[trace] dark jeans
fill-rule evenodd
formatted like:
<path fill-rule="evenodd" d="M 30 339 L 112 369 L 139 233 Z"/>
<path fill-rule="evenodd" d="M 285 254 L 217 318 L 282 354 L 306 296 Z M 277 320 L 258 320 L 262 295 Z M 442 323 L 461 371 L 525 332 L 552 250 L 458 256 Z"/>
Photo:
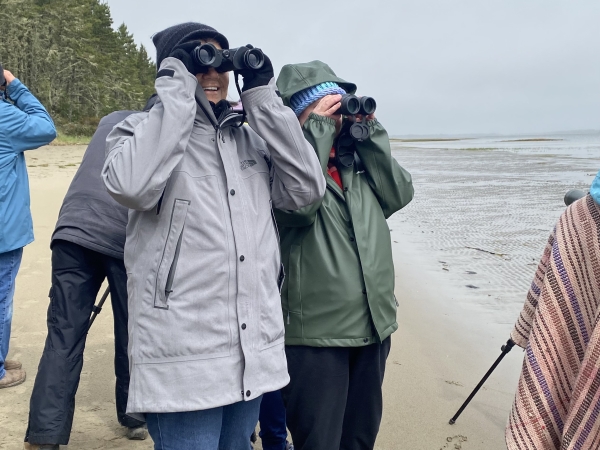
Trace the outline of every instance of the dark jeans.
<path fill-rule="evenodd" d="M 155 450 L 251 450 L 250 437 L 258 420 L 261 397 L 248 401 L 243 401 L 221 407 L 198 411 L 167 413 L 147 413 L 148 430 L 153 440 Z"/>
<path fill-rule="evenodd" d="M 263 399 L 261 403 L 259 419 L 260 425 L 260 436 L 263 450 L 285 450 L 287 440 L 286 417 L 286 412 L 282 397 L 281 391 L 275 391 L 263 395 Z"/>
<path fill-rule="evenodd" d="M 310 347 L 306 346 L 285 346 L 291 383 L 282 390 L 287 416 L 287 423 L 296 450 L 373 450 L 382 417 L 382 387 L 387 357 L 390 351 L 391 339 L 387 338 L 383 343 L 354 348 Z"/>
<path fill-rule="evenodd" d="M 58 240 L 52 244 L 52 284 L 47 319 L 48 334 L 36 377 L 30 402 L 29 422 L 25 440 L 33 444 L 68 444 L 72 426 L 75 404 L 75 398 L 83 365 L 83 354 L 92 309 L 104 278 L 108 279 L 114 318 L 116 389 L 115 387 L 117 417 L 120 424 L 129 427 L 139 426 L 143 423 L 125 415 L 129 385 L 129 368 L 127 350 L 128 339 L 127 324 L 127 276 L 122 260 L 110 257 L 66 241 Z"/>

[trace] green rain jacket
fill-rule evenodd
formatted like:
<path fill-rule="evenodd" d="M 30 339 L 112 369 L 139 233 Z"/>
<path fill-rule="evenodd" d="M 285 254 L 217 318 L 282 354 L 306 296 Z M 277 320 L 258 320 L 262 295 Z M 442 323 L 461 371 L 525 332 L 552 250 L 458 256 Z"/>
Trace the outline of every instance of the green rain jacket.
<path fill-rule="evenodd" d="M 344 188 L 340 187 L 327 173 L 327 166 L 336 133 L 333 119 L 311 114 L 303 126 L 304 137 L 311 143 L 317 154 L 327 181 L 326 193 L 321 201 L 296 211 L 275 210 L 275 217 L 280 231 L 282 258 L 287 274 L 282 290 L 282 303 L 286 333 L 286 345 L 302 345 L 320 347 L 355 347 L 382 342 L 398 328 L 396 317 L 397 302 L 394 296 L 394 277 L 390 232 L 386 219 L 409 203 L 413 197 L 413 188 L 410 174 L 400 166 L 392 156 L 387 132 L 377 120 L 369 120 L 370 139 L 356 144 L 356 151 L 364 167 L 338 167 Z M 328 81 L 336 82 L 350 93 L 356 92 L 356 86 L 337 77 L 327 65 L 318 60 L 309 63 L 284 66 L 276 83 L 285 105 L 289 105 L 291 96 L 304 89 Z"/>

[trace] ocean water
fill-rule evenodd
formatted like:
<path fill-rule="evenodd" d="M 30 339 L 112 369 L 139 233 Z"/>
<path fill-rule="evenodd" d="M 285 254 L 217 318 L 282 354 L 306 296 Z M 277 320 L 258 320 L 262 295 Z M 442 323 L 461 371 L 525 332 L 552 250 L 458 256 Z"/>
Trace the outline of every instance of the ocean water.
<path fill-rule="evenodd" d="M 401 247 L 403 242 L 414 244 L 443 272 L 448 284 L 461 293 L 459 302 L 464 309 L 486 314 L 490 323 L 510 325 L 514 323 L 522 306 L 540 257 L 552 228 L 565 208 L 563 196 L 570 189 L 587 190 L 600 168 L 600 133 L 543 136 L 498 136 L 451 140 L 431 140 L 393 139 L 392 144 L 393 155 L 412 175 L 415 188 L 415 198 L 407 207 L 388 220 L 394 244 Z"/>
<path fill-rule="evenodd" d="M 551 154 L 583 158 L 598 158 L 600 151 L 600 131 L 577 134 L 573 133 L 546 135 L 490 136 L 486 137 L 456 138 L 452 137 L 428 140 L 404 138 L 392 139 L 395 144 L 414 148 L 433 149 L 489 150 L 503 150 L 521 154 L 525 153 L 536 154 Z"/>

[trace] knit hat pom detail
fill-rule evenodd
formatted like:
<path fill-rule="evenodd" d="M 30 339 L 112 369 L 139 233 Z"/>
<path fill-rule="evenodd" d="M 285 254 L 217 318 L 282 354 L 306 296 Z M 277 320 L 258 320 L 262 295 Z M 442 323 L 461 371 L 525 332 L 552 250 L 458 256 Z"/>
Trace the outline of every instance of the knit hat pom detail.
<path fill-rule="evenodd" d="M 335 82 L 325 82 L 315 86 L 307 88 L 294 94 L 290 99 L 290 106 L 296 115 L 298 116 L 310 105 L 314 102 L 328 95 L 337 95 L 335 94 L 343 95 L 347 92 Z"/>

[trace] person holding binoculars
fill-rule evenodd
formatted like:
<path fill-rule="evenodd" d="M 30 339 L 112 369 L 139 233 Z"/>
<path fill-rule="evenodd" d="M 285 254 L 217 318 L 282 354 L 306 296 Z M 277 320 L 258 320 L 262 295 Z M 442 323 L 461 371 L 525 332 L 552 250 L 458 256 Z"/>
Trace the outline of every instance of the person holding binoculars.
<path fill-rule="evenodd" d="M 49 144 L 56 136 L 55 126 L 48 112 L 35 96 L 9 71 L 4 69 L 0 63 L 0 216 L 2 223 L 0 230 L 0 389 L 12 387 L 24 383 L 27 374 L 18 360 L 7 360 L 9 348 L 16 278 L 23 255 L 23 248 L 34 240 L 30 201 L 29 182 L 24 152 Z"/>
<path fill-rule="evenodd" d="M 144 415 L 156 449 L 205 450 L 250 448 L 250 437 L 257 422 L 262 394 L 282 388 L 289 381 L 284 350 L 284 328 L 279 291 L 284 274 L 280 261 L 279 243 L 271 207 L 294 211 L 321 200 L 326 184 L 317 156 L 305 138 L 293 112 L 283 104 L 276 90 L 272 64 L 266 55 L 248 46 L 231 51 L 226 37 L 207 25 L 186 22 L 155 34 L 158 72 L 155 85 L 159 100 L 149 112 L 134 114 L 115 126 L 107 139 L 107 153 L 102 175 L 110 195 L 130 210 L 124 256 L 128 276 L 130 385 L 127 411 L 131 416 Z M 243 78 L 242 100 L 246 114 L 234 113 L 226 100 L 231 69 Z M 243 123 L 247 113 L 249 126 Z"/>
<path fill-rule="evenodd" d="M 372 99 L 354 97 L 357 86 L 340 78 L 324 62 L 315 61 L 284 66 L 276 82 L 284 102 L 293 109 L 305 135 L 318 157 L 327 182 L 326 194 L 321 201 L 295 211 L 278 208 L 275 213 L 281 236 L 282 256 L 287 276 L 282 288 L 282 303 L 286 328 L 286 352 L 291 382 L 281 391 L 287 414 L 287 423 L 296 450 L 373 449 L 382 416 L 382 385 L 386 361 L 390 348 L 390 335 L 397 329 L 393 266 L 390 233 L 386 219 L 409 203 L 413 197 L 412 177 L 392 157 L 388 134 L 374 116 L 376 104 Z"/>

